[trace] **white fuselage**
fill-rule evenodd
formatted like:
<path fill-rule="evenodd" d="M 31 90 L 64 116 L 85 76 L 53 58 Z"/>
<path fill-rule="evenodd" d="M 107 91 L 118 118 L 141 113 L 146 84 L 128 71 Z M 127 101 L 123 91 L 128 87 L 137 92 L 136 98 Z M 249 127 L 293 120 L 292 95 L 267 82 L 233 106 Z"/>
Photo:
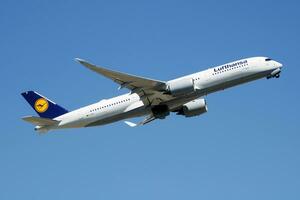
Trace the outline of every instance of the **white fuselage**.
<path fill-rule="evenodd" d="M 181 79 L 190 78 L 193 80 L 196 90 L 191 93 L 177 97 L 173 97 L 165 103 L 171 111 L 181 105 L 205 95 L 237 85 L 254 80 L 270 76 L 273 71 L 279 69 L 283 66 L 274 60 L 266 61 L 266 57 L 254 57 L 236 61 L 222 65 L 210 68 L 206 70 L 168 81 L 167 84 L 170 83 L 175 82 Z M 47 129 L 69 128 L 74 128 L 91 126 L 102 125 L 129 118 L 151 114 L 151 109 L 146 101 L 140 97 L 137 93 L 129 93 L 109 99 L 102 100 L 98 102 L 78 109 L 65 114 L 54 119 L 60 121 L 59 124 L 51 127 L 47 127 Z"/>

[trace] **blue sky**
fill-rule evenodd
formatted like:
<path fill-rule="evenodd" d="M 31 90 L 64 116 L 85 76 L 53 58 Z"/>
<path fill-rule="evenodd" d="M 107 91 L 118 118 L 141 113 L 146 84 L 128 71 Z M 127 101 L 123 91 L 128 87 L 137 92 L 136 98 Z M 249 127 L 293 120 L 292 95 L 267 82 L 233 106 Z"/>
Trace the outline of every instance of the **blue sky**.
<path fill-rule="evenodd" d="M 0 166 L 0 199 L 131 199 L 263 199 L 300 199 L 300 165 L 299 104 L 300 14 L 298 1 L 254 1 L 1 1 L 0 12 L 1 97 Z M 285 65 L 280 79 L 261 80 L 207 96 L 209 112 L 202 116 L 188 119 L 174 115 L 163 121 L 157 121 L 147 126 L 131 129 L 122 122 L 102 127 L 52 132 L 43 136 L 37 135 L 30 124 L 20 121 L 21 116 L 35 114 L 19 94 L 23 91 L 34 89 L 71 110 L 97 101 L 127 92 L 126 90 L 118 91 L 115 83 L 87 70 L 73 60 L 76 56 L 116 70 L 162 80 L 170 79 L 241 58 L 261 55 L 269 56 Z"/>

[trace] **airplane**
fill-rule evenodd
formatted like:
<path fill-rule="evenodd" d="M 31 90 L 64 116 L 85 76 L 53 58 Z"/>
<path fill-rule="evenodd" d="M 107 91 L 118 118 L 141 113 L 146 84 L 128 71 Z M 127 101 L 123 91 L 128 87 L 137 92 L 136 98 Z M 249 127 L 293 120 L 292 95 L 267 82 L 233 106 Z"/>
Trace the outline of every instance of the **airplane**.
<path fill-rule="evenodd" d="M 282 68 L 282 64 L 268 57 L 252 57 L 231 62 L 202 71 L 168 81 L 164 81 L 152 79 L 111 70 L 106 68 L 97 66 L 77 57 L 75 60 L 87 68 L 103 76 L 112 80 L 120 85 L 119 89 L 126 88 L 130 90 L 129 93 L 108 99 L 104 99 L 93 104 L 77 109 L 73 111 L 69 111 L 46 97 L 34 91 L 26 91 L 21 94 L 36 112 L 40 116 L 25 116 L 22 119 L 36 126 L 34 129 L 40 133 L 44 133 L 50 130 L 56 129 L 73 128 L 90 127 L 104 125 L 122 120 L 130 127 L 134 127 L 144 125 L 156 119 L 165 119 L 171 112 L 188 117 L 198 116 L 208 112 L 207 103 L 204 97 L 209 94 L 248 82 L 263 78 L 279 78 Z M 125 119 L 140 117 L 146 116 L 140 123 L 134 123 Z"/>

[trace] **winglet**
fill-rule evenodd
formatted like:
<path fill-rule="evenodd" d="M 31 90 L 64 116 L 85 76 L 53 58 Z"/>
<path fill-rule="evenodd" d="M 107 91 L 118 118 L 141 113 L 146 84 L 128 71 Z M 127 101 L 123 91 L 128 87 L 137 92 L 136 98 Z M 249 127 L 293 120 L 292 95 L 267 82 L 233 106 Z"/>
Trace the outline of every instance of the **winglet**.
<path fill-rule="evenodd" d="M 94 66 L 85 60 L 80 58 L 75 58 L 75 61 L 82 65 L 85 65 L 83 66 L 87 67 L 91 69 L 91 67 L 96 67 Z"/>
<path fill-rule="evenodd" d="M 129 121 L 124 121 L 124 124 L 125 122 L 128 126 L 132 127 L 135 127 L 139 125 Z"/>
<path fill-rule="evenodd" d="M 99 73 L 98 70 L 104 71 L 102 70 L 110 71 L 102 67 L 97 66 L 93 64 L 92 64 L 85 60 L 80 58 L 75 58 L 75 62 L 76 61 L 80 64 L 86 67 L 91 70 L 96 72 Z M 102 72 L 101 74 L 103 75 Z"/>
<path fill-rule="evenodd" d="M 75 58 L 75 62 L 76 61 L 80 63 L 82 63 L 86 62 L 86 61 L 80 58 Z"/>

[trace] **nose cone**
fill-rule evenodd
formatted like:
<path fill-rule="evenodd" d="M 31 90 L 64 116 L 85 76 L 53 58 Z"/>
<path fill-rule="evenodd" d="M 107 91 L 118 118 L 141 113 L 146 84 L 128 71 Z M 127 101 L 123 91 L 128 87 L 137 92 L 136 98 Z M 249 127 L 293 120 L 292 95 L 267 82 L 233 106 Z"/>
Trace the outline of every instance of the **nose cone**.
<path fill-rule="evenodd" d="M 282 64 L 276 61 L 275 62 L 275 67 L 278 68 L 282 68 L 284 66 Z"/>

